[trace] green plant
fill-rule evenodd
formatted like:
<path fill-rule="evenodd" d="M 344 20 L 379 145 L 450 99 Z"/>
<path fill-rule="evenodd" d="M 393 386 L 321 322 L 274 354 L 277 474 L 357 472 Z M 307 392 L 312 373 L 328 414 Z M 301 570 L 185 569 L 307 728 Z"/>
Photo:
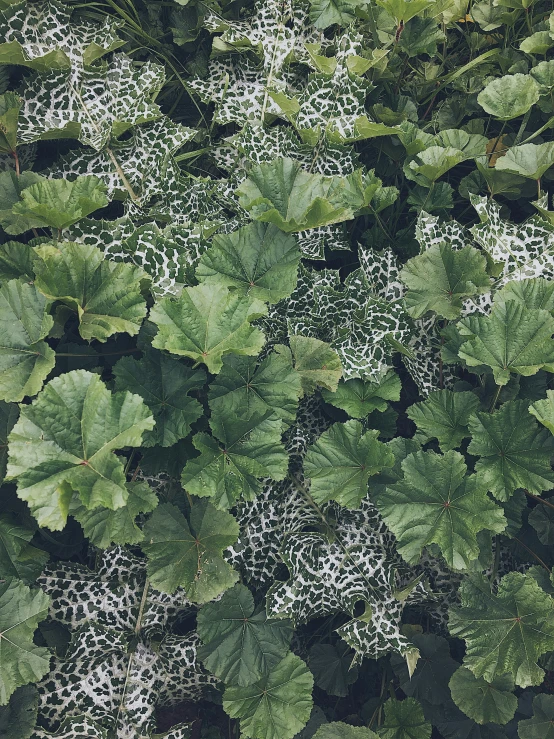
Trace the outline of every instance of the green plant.
<path fill-rule="evenodd" d="M 262 0 L 246 2 L 0 0 L 0 392 L 0 733 L 10 739 L 238 739 L 463 739 L 543 739 L 551 731 L 554 636 L 553 524 L 554 212 L 549 207 L 553 155 L 554 21 L 547 3 L 512 0 L 468 4 L 459 0 Z"/>

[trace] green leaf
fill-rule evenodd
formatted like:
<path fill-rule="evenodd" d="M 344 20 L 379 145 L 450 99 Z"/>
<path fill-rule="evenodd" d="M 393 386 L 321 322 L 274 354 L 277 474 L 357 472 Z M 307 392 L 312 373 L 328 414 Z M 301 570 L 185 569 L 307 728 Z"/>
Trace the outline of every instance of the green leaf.
<path fill-rule="evenodd" d="M 224 594 L 219 601 L 203 606 L 199 612 L 197 622 L 198 635 L 205 645 L 199 649 L 198 656 L 207 668 L 227 685 L 248 686 L 263 679 L 287 654 L 292 634 L 290 623 L 282 620 L 268 619 L 264 609 L 255 608 L 253 596 L 244 585 L 238 584 Z"/>
<path fill-rule="evenodd" d="M 37 173 L 28 171 L 20 173 L 19 177 L 11 170 L 0 172 L 0 224 L 9 234 L 9 230 L 12 226 L 18 234 L 26 230 L 30 218 L 17 216 L 12 213 L 13 206 L 20 201 L 21 192 L 34 184 L 44 182 L 45 178 Z M 35 227 L 40 226 L 41 222 L 38 218 L 28 227 Z"/>
<path fill-rule="evenodd" d="M 554 361 L 554 341 L 550 338 L 554 332 L 554 318 L 546 310 L 527 310 L 515 301 L 511 301 L 494 306 L 490 316 L 475 316 L 459 322 L 458 327 L 461 334 L 473 336 L 461 345 L 459 355 L 470 367 L 484 365 L 491 368 L 497 385 L 507 385 L 511 372 L 526 376 L 536 374 L 541 368 L 550 366 Z"/>
<path fill-rule="evenodd" d="M 520 688 L 541 684 L 545 672 L 536 664 L 537 659 L 547 651 L 554 649 L 554 599 L 542 590 L 532 576 L 511 571 L 501 579 L 496 595 L 492 592 L 488 580 L 479 575 L 463 581 L 460 589 L 461 606 L 450 609 L 449 628 L 451 635 L 464 639 L 466 643 L 465 665 L 478 678 L 482 677 L 488 682 L 492 682 L 496 676 L 509 674 Z"/>
<path fill-rule="evenodd" d="M 251 168 L 248 179 L 241 183 L 237 191 L 240 205 L 250 212 L 252 218 L 259 221 L 272 223 L 287 233 L 300 231 L 353 219 L 356 211 L 368 203 L 376 190 L 371 188 L 369 198 L 360 171 L 346 176 L 324 176 L 303 171 L 299 163 L 289 158 L 285 157 L 266 164 L 261 164 Z"/>
<path fill-rule="evenodd" d="M 0 282 L 10 281 L 8 280 L 21 278 L 26 282 L 33 282 L 34 278 L 33 262 L 34 252 L 31 246 L 17 241 L 9 241 L 0 245 Z"/>
<path fill-rule="evenodd" d="M 34 685 L 29 685 L 18 688 L 12 695 L 7 705 L 0 707 L 0 735 L 5 739 L 29 739 L 33 733 L 37 718 L 38 702 L 38 697 L 36 689 Z"/>
<path fill-rule="evenodd" d="M 486 272 L 486 262 L 484 256 L 471 245 L 459 250 L 453 250 L 451 245 L 445 243 L 432 245 L 421 254 L 409 260 L 399 275 L 408 288 L 405 298 L 407 309 L 412 317 L 419 318 L 431 311 L 444 318 L 454 319 L 460 316 L 464 299 L 486 291 L 490 289 L 490 280 Z"/>
<path fill-rule="evenodd" d="M 237 231 L 227 234 L 216 235 L 213 239 L 212 245 L 201 257 L 195 274 L 201 283 L 236 288 L 241 295 L 245 295 L 274 304 L 291 294 L 296 287 L 298 266 L 301 256 L 296 240 L 292 235 L 285 234 L 272 224 L 253 222 Z"/>
<path fill-rule="evenodd" d="M 409 563 L 417 563 L 424 547 L 432 543 L 437 544 L 449 567 L 458 570 L 467 569 L 480 554 L 476 535 L 484 529 L 498 533 L 505 529 L 506 523 L 502 510 L 488 498 L 486 488 L 477 475 L 466 476 L 467 468 L 462 455 L 452 450 L 441 456 L 431 451 L 419 451 L 408 456 L 402 463 L 404 478 L 389 486 L 377 496 L 377 505 L 385 522 L 398 540 L 398 551 Z"/>
<path fill-rule="evenodd" d="M 7 401 L 21 401 L 26 396 L 32 396 L 39 392 L 46 378 L 55 365 L 55 353 L 44 340 L 53 325 L 53 319 L 47 312 L 47 300 L 38 292 L 37 287 L 18 280 L 13 280 L 0 287 L 0 399 Z"/>
<path fill-rule="evenodd" d="M 399 377 L 394 371 L 390 371 L 383 378 L 376 382 L 366 381 L 357 378 L 340 382 L 335 393 L 323 388 L 322 395 L 324 401 L 347 412 L 353 418 L 362 419 L 367 417 L 374 409 L 384 413 L 388 407 L 387 401 L 400 401 L 401 382 Z"/>
<path fill-rule="evenodd" d="M 191 424 L 199 419 L 203 412 L 202 405 L 188 394 L 203 387 L 206 377 L 202 370 L 193 370 L 180 361 L 155 350 L 145 351 L 143 358 L 139 360 L 129 357 L 124 357 L 118 361 L 113 370 L 115 377 L 115 390 L 120 391 L 128 390 L 141 396 L 153 415 L 156 424 L 153 430 L 145 432 L 143 439 L 143 446 L 148 447 L 159 445 L 165 447 L 171 446 L 191 432 Z"/>
<path fill-rule="evenodd" d="M 184 588 L 187 596 L 193 603 L 205 603 L 215 598 L 236 583 L 239 574 L 222 558 L 223 551 L 237 540 L 239 530 L 235 519 L 228 513 L 216 510 L 208 501 L 200 500 L 193 503 L 188 521 L 174 505 L 168 503 L 158 506 L 143 529 L 145 540 L 142 546 L 148 560 L 147 572 L 153 586 L 165 593 L 173 593 L 180 587 Z"/>
<path fill-rule="evenodd" d="M 185 288 L 177 300 L 164 298 L 153 307 L 149 318 L 158 326 L 158 332 L 153 341 L 154 347 L 204 363 L 210 372 L 217 373 L 222 369 L 222 356 L 229 353 L 241 355 L 257 355 L 263 346 L 265 339 L 262 331 L 250 325 L 253 320 L 266 314 L 267 308 L 263 302 L 257 299 L 240 295 L 238 291 L 232 291 L 221 285 L 202 284 L 195 287 Z"/>
<path fill-rule="evenodd" d="M 124 506 L 128 498 L 123 461 L 113 454 L 114 450 L 129 446 L 140 446 L 143 431 L 153 428 L 154 419 L 140 397 L 129 393 L 110 393 L 98 375 L 82 370 L 76 370 L 51 380 L 31 405 L 22 406 L 20 417 L 9 437 L 8 479 L 17 480 L 18 496 L 27 502 L 40 525 L 60 531 L 65 524 L 72 490 L 76 491 L 86 508 L 93 509 L 102 506 L 115 510 Z"/>
<path fill-rule="evenodd" d="M 319 728 L 312 739 L 378 739 L 377 734 L 367 728 L 354 726 L 340 722 L 335 722 L 324 725 Z"/>
<path fill-rule="evenodd" d="M 20 105 L 20 99 L 14 92 L 8 92 L 0 96 L 0 152 L 12 153 L 16 151 L 17 145 L 17 127 Z"/>
<path fill-rule="evenodd" d="M 356 8 L 366 4 L 366 0 L 313 0 L 310 4 L 310 19 L 316 28 L 325 29 L 332 25 L 336 24 L 343 27 L 349 25 L 356 17 Z"/>
<path fill-rule="evenodd" d="M 436 438 L 443 453 L 460 446 L 463 439 L 470 435 L 468 427 L 469 418 L 478 409 L 480 404 L 477 396 L 471 392 L 455 392 L 448 390 L 438 390 L 429 394 L 425 401 L 410 406 L 407 411 L 407 415 L 416 425 L 425 442 L 431 439 Z"/>
<path fill-rule="evenodd" d="M 552 313 L 554 310 L 554 282 L 542 278 L 515 280 L 508 282 L 499 290 L 495 292 L 493 301 L 495 305 L 512 300 L 521 303 L 527 310 L 535 310 L 537 309 L 546 310 Z"/>
<path fill-rule="evenodd" d="M 277 344 L 272 352 L 259 363 L 256 358 L 235 356 L 229 355 L 224 357 L 222 370 L 210 385 L 208 397 L 210 407 L 214 413 L 231 417 L 239 416 L 249 417 L 266 413 L 271 411 L 289 425 L 295 420 L 299 399 L 303 393 L 300 374 L 292 367 L 291 351 L 286 347 Z"/>
<path fill-rule="evenodd" d="M 304 393 L 311 394 L 319 386 L 333 392 L 337 389 L 339 381 L 342 375 L 342 367 L 340 359 L 336 352 L 326 343 L 315 338 L 293 335 L 288 338 L 294 359 L 295 370 L 300 376 Z"/>
<path fill-rule="evenodd" d="M 542 491 L 551 489 L 554 482 L 554 474 L 551 469 L 550 461 L 554 448 L 554 439 L 545 429 L 541 429 L 527 412 L 527 402 L 523 400 L 505 402 L 498 411 L 492 414 L 478 412 L 470 420 L 469 424 L 472 440 L 468 448 L 469 453 L 480 457 L 475 467 L 477 473 L 496 498 L 506 502 L 517 488 L 524 488 L 532 493 L 540 495 Z"/>
<path fill-rule="evenodd" d="M 341 505 L 352 508 L 359 507 L 362 500 L 367 494 L 367 487 L 369 478 L 384 469 L 392 467 L 394 463 L 394 456 L 387 446 L 378 440 L 378 431 L 370 430 L 363 433 L 363 427 L 359 421 L 352 420 L 342 424 L 337 422 L 321 435 L 316 443 L 310 447 L 306 456 L 304 468 L 306 476 L 311 479 L 310 494 L 319 505 L 333 499 Z"/>
<path fill-rule="evenodd" d="M 550 695 L 540 694 L 533 697 L 533 708 L 534 714 L 531 719 L 523 720 L 518 723 L 518 736 L 522 739 L 554 739 L 554 696 Z"/>
<path fill-rule="evenodd" d="M 46 619 L 50 598 L 40 590 L 32 590 L 23 583 L 11 579 L 0 583 L 0 658 L 2 665 L 0 676 L 0 705 L 7 705 L 10 697 L 18 687 L 37 681 L 49 671 L 50 655 L 49 649 L 36 646 L 33 642 L 34 633 L 40 621 Z"/>
<path fill-rule="evenodd" d="M 311 697 L 313 678 L 305 663 L 295 655 L 290 653 L 258 682 L 246 687 L 236 686 L 227 687 L 223 695 L 223 707 L 230 717 L 240 719 L 240 727 L 242 735 L 251 739 L 292 739 L 305 725 L 309 719 L 313 703 Z"/>
<path fill-rule="evenodd" d="M 411 635 L 411 640 L 421 654 L 414 671 L 411 675 L 405 658 L 398 654 L 391 655 L 391 664 L 399 680 L 402 691 L 409 697 L 434 705 L 441 705 L 447 703 L 450 699 L 449 680 L 459 665 L 450 655 L 450 648 L 447 640 L 440 636 L 428 633 Z"/>
<path fill-rule="evenodd" d="M 217 508 L 226 510 L 236 504 L 240 497 L 252 501 L 262 489 L 261 478 L 284 480 L 288 467 L 288 456 L 281 442 L 283 428 L 282 421 L 270 412 L 242 417 L 229 416 L 223 408 L 221 412 L 213 413 L 210 421 L 213 437 L 203 433 L 196 434 L 192 441 L 201 455 L 188 460 L 182 472 L 181 481 L 184 488 L 191 494 L 201 497 L 210 497 Z"/>
<path fill-rule="evenodd" d="M 513 694 L 514 682 L 510 675 L 498 675 L 490 683 L 482 677 L 477 678 L 470 670 L 461 666 L 454 674 L 450 680 L 449 685 L 454 703 L 468 716 L 480 724 L 491 723 L 506 724 L 513 718 L 517 707 L 517 697 Z"/>
<path fill-rule="evenodd" d="M 40 574 L 49 557 L 47 553 L 31 545 L 30 543 L 36 531 L 28 527 L 13 514 L 7 513 L 0 515 L 0 577 L 5 578 L 13 577 L 32 584 Z"/>
<path fill-rule="evenodd" d="M 62 302 L 78 314 L 80 335 L 88 341 L 95 339 L 103 342 L 115 333 L 137 334 L 146 314 L 146 303 L 140 291 L 140 282 L 145 276 L 141 269 L 131 265 L 105 260 L 101 251 L 95 247 L 69 242 L 43 244 L 35 249 L 36 255 L 34 264 L 36 275 L 36 286 L 48 299 Z"/>
<path fill-rule="evenodd" d="M 422 708 L 418 701 L 413 698 L 407 698 L 403 701 L 399 701 L 392 698 L 385 702 L 384 707 L 385 716 L 383 724 L 378 730 L 378 736 L 382 739 L 430 739 L 432 728 L 430 723 L 425 720 Z"/>
<path fill-rule="evenodd" d="M 358 676 L 358 668 L 352 664 L 355 654 L 346 642 L 339 640 L 338 644 L 316 644 L 310 649 L 309 658 L 309 665 L 314 677 L 316 685 L 329 694 L 343 697 L 348 694 L 349 685 L 355 682 Z"/>
<path fill-rule="evenodd" d="M 406 23 L 412 18 L 420 14 L 425 10 L 433 6 L 435 0 L 377 0 L 377 5 L 385 9 L 389 15 L 393 17 L 398 26 L 402 22 Z"/>
<path fill-rule="evenodd" d="M 450 146 L 445 147 L 439 146 L 431 146 L 416 154 L 404 167 L 404 172 L 407 177 L 412 180 L 423 186 L 429 187 L 445 173 L 468 158 L 461 150 Z"/>
<path fill-rule="evenodd" d="M 70 502 L 69 513 L 81 524 L 84 533 L 92 545 L 104 550 L 112 545 L 138 544 L 145 537 L 136 522 L 137 515 L 151 512 L 158 505 L 158 498 L 146 482 L 132 482 L 127 484 L 128 497 L 125 505 L 114 511 L 102 507 L 89 510 L 74 499 Z"/>
<path fill-rule="evenodd" d="M 501 120 L 510 120 L 525 114 L 539 100 L 539 87 L 531 76 L 524 74 L 515 74 L 493 79 L 479 94 L 477 98 L 478 102 L 487 113 Z"/>
<path fill-rule="evenodd" d="M 497 171 L 504 171 L 519 175 L 528 179 L 539 180 L 544 174 L 554 163 L 554 142 L 546 142 L 541 144 L 526 144 L 512 147 L 501 157 L 497 161 L 495 166 Z"/>
<path fill-rule="evenodd" d="M 529 523 L 534 528 L 541 543 L 547 546 L 554 546 L 554 508 L 544 505 L 537 505 L 529 514 L 528 519 Z"/>
<path fill-rule="evenodd" d="M 20 194 L 21 200 L 13 205 L 11 212 L 15 218 L 9 217 L 2 225 L 8 234 L 20 234 L 32 228 L 45 227 L 61 230 L 75 223 L 97 209 L 105 207 L 108 203 L 105 186 L 97 176 L 85 176 L 71 181 L 63 179 L 40 181 L 22 190 Z"/>
<path fill-rule="evenodd" d="M 546 393 L 547 397 L 546 399 L 537 401 L 529 406 L 529 412 L 544 426 L 554 435 L 554 391 L 548 389 Z"/>

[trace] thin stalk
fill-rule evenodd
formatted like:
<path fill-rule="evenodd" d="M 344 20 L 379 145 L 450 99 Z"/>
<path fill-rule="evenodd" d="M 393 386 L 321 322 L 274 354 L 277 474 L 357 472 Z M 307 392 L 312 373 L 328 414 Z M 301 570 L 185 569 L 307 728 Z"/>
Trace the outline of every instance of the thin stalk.
<path fill-rule="evenodd" d="M 518 538 L 514 536 L 513 539 L 516 541 L 534 557 L 543 567 L 546 571 L 550 573 L 551 571 L 550 569 L 542 559 L 531 549 L 523 542 Z"/>
<path fill-rule="evenodd" d="M 495 407 L 501 392 L 502 386 L 498 384 L 496 391 L 489 409 L 489 412 L 492 413 Z"/>
<path fill-rule="evenodd" d="M 554 504 L 553 504 L 547 500 L 535 495 L 530 493 L 528 490 L 524 490 L 525 494 L 530 498 L 550 508 L 554 509 Z"/>

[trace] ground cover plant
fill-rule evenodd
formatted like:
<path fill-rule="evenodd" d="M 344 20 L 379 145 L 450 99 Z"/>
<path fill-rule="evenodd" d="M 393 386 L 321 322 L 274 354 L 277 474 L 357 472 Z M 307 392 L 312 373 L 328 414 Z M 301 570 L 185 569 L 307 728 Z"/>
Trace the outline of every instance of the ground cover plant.
<path fill-rule="evenodd" d="M 12 739 L 432 739 L 549 739 L 554 736 L 554 469 L 554 214 L 550 199 L 554 153 L 554 15 L 549 3 L 524 0 L 237 0 L 104 0 L 80 2 L 0 0 L 0 653 L 0 735 Z"/>

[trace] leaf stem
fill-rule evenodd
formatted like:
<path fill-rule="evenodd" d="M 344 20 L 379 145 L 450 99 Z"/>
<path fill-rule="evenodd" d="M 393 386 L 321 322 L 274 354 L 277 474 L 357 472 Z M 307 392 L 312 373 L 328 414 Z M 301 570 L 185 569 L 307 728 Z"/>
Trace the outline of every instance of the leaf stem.
<path fill-rule="evenodd" d="M 544 505 L 550 508 L 554 509 L 554 504 L 551 503 L 547 500 L 535 495 L 530 493 L 529 491 L 525 489 L 524 491 L 527 496 L 532 499 L 543 504 Z"/>
<path fill-rule="evenodd" d="M 495 407 L 501 392 L 502 386 L 498 384 L 496 391 L 489 409 L 489 412 L 492 413 Z"/>

